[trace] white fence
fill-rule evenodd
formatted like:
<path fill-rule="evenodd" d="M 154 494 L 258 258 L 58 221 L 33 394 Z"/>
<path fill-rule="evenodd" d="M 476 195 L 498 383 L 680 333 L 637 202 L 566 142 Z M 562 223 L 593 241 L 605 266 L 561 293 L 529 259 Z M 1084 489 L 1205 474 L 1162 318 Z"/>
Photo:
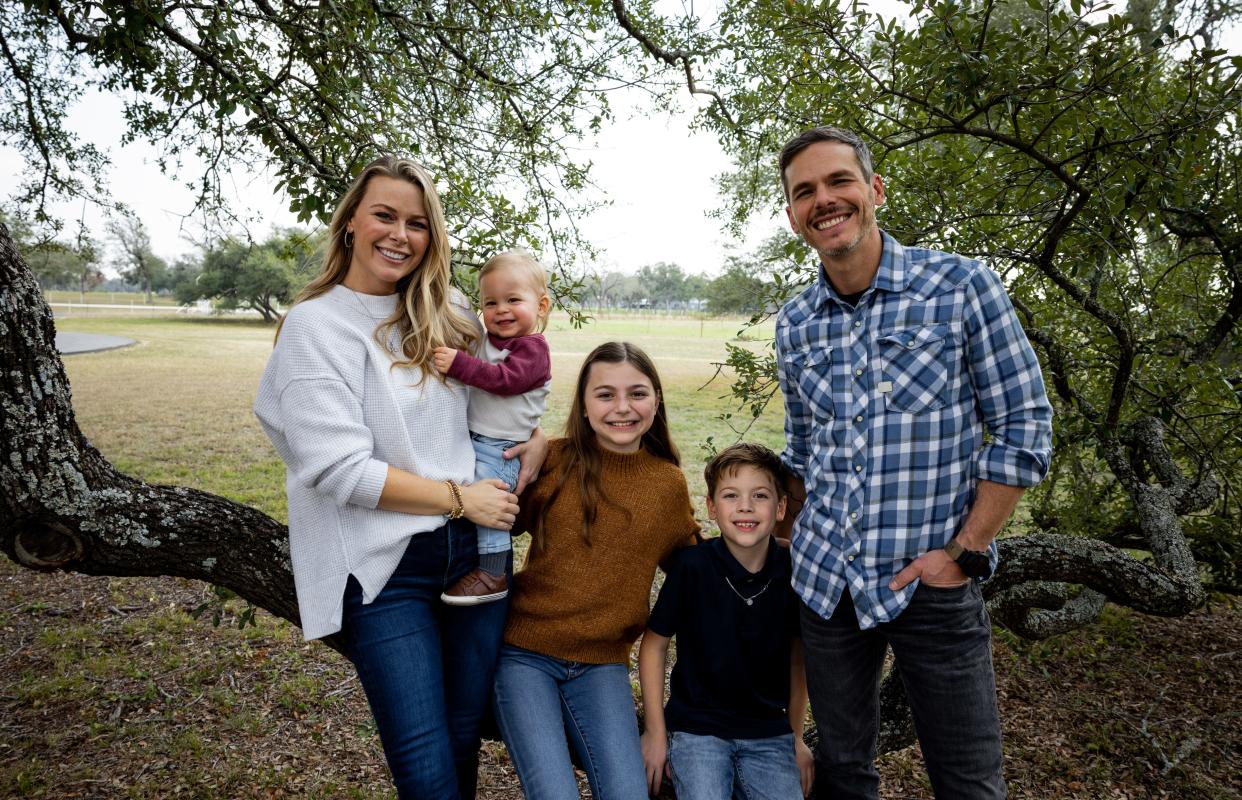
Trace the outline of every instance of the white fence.
<path fill-rule="evenodd" d="M 240 309 L 232 311 L 220 311 L 212 308 L 211 304 L 204 300 L 191 305 L 148 305 L 142 302 L 123 304 L 54 302 L 47 303 L 57 317 L 89 316 L 92 312 L 97 312 L 101 315 L 114 315 L 122 312 L 126 315 L 144 315 L 161 314 L 204 316 L 222 316 L 234 318 L 258 318 L 262 315 L 252 309 Z"/>

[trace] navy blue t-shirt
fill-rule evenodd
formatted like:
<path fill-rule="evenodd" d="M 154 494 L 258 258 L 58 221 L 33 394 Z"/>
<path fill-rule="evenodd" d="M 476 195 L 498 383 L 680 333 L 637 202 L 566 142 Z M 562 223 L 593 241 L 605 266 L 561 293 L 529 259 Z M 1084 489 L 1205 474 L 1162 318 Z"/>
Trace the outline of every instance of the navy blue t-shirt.
<path fill-rule="evenodd" d="M 791 565 L 789 551 L 771 540 L 765 566 L 756 574 L 749 573 L 729 552 L 722 538 L 714 538 L 676 552 L 647 627 L 659 635 L 676 638 L 677 659 L 670 681 L 670 699 L 665 710 L 667 730 L 730 739 L 763 738 L 791 733 L 788 715 L 791 642 L 798 636 L 798 600 L 790 585 Z"/>

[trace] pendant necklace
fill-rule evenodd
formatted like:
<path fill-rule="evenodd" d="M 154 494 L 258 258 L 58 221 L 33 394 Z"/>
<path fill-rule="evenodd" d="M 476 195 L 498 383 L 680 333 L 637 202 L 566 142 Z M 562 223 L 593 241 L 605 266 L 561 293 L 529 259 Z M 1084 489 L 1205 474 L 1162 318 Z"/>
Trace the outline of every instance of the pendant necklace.
<path fill-rule="evenodd" d="M 359 294 L 363 294 L 342 285 L 350 294 L 354 302 L 361 311 L 363 315 L 376 324 L 376 330 L 383 320 L 387 318 L 387 313 L 377 317 L 361 298 Z M 390 331 L 386 346 L 390 356 L 401 352 L 399 330 L 395 327 Z"/>
<path fill-rule="evenodd" d="M 760 590 L 749 597 L 742 595 L 732 583 L 730 579 L 726 576 L 726 582 L 731 590 L 748 606 L 752 606 L 755 599 L 765 592 L 772 582 L 771 576 Z"/>

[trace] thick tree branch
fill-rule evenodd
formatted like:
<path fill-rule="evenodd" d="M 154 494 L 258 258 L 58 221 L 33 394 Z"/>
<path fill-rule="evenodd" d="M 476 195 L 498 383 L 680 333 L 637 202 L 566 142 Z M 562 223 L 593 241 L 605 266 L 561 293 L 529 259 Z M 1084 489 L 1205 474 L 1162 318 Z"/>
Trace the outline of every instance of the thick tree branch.
<path fill-rule="evenodd" d="M 118 472 L 84 437 L 76 424 L 68 381 L 54 345 L 55 332 L 51 313 L 4 226 L 0 226 L 0 371 L 7 377 L 0 385 L 0 488 L 0 549 L 23 566 L 44 570 L 61 569 L 97 575 L 169 575 L 198 579 L 225 586 L 256 605 L 296 624 L 298 617 L 285 527 L 258 511 L 217 496 L 182 487 L 149 485 Z M 339 640 L 325 640 L 339 650 Z"/>
<path fill-rule="evenodd" d="M 694 75 L 692 58 L 702 57 L 708 54 L 691 50 L 662 48 L 643 32 L 627 11 L 623 0 L 613 0 L 612 5 L 616 19 L 623 29 L 642 46 L 647 53 L 674 68 L 680 67 L 683 71 L 687 87 L 691 94 L 697 94 L 710 97 L 713 101 L 713 107 L 730 128 L 737 129 L 738 123 L 731 114 L 722 96 L 716 92 L 699 86 Z"/>

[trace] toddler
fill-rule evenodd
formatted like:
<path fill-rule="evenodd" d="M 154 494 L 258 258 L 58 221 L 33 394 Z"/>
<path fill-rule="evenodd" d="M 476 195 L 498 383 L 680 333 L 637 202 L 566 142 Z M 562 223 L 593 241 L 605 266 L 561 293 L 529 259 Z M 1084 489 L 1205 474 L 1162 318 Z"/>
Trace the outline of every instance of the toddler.
<path fill-rule="evenodd" d="M 471 387 L 468 409 L 468 423 L 476 457 L 476 479 L 500 478 L 512 492 L 517 486 L 518 460 L 504 460 L 503 452 L 530 437 L 543 415 L 550 382 L 550 352 L 542 333 L 550 308 L 544 268 L 524 250 L 510 250 L 496 255 L 483 265 L 479 275 L 479 295 L 486 338 L 477 357 L 449 347 L 434 348 L 433 361 L 436 370 Z M 474 605 L 503 599 L 508 593 L 506 569 L 511 548 L 510 532 L 478 527 L 479 566 L 440 595 L 443 602 L 453 605 Z"/>

